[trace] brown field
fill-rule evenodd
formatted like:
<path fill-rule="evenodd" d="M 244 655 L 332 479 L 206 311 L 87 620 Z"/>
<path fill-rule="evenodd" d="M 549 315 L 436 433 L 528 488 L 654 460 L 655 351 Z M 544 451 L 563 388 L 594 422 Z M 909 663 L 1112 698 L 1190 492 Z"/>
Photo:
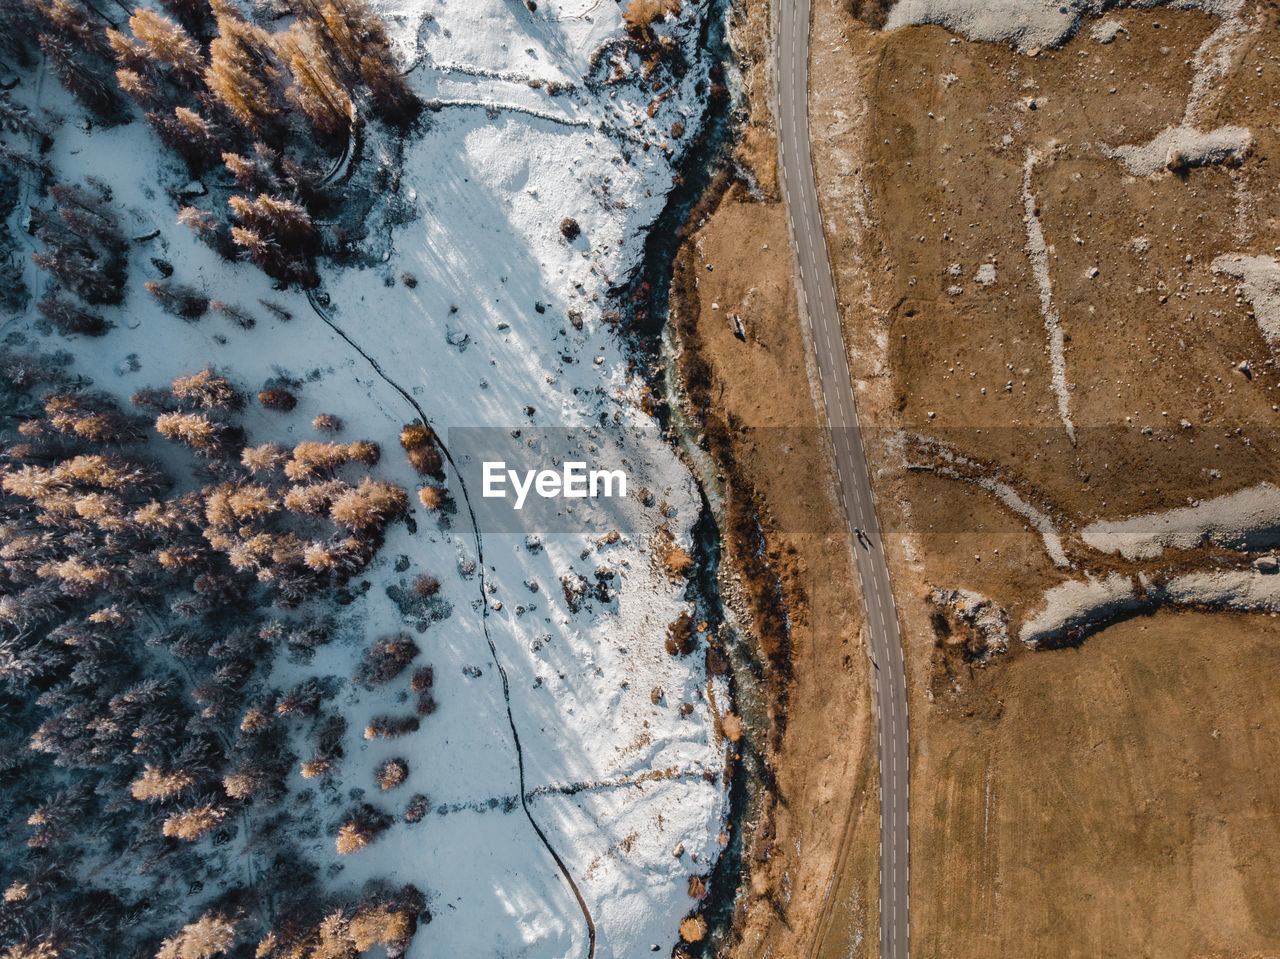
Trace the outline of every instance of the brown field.
<path fill-rule="evenodd" d="M 1269 254 L 1279 246 L 1280 38 L 1275 4 L 1251 3 L 1227 72 L 1202 100 L 1196 126 L 1241 125 L 1255 140 L 1244 163 L 1134 176 L 1102 146 L 1141 143 L 1182 119 L 1194 73 L 1190 59 L 1220 21 L 1191 11 L 1110 11 L 1129 31 L 1104 45 L 1084 30 L 1061 48 L 1030 56 L 926 26 L 882 34 L 851 18 L 846 0 L 815 0 L 811 97 L 815 162 L 863 424 L 878 427 L 868 438 L 906 645 L 912 725 L 912 956 L 1247 956 L 1280 954 L 1280 921 L 1274 829 L 1280 789 L 1273 756 L 1277 626 L 1269 616 L 1169 611 L 1108 627 L 1073 649 L 1032 653 L 1018 644 L 1017 628 L 1047 587 L 1114 562 L 1084 549 L 1075 535 L 1087 521 L 1167 508 L 1275 479 L 1280 373 L 1235 280 L 1212 271 L 1214 257 L 1227 253 Z M 1002 476 L 1060 526 L 1073 569 L 1057 569 L 1025 521 L 973 486 L 932 472 L 907 472 L 902 447 L 887 441 L 903 429 L 939 437 Z M 933 587 L 971 589 L 989 597 L 1010 615 L 1010 651 L 983 668 L 940 641 L 926 596 Z M 1024 177 L 1029 151 L 1031 205 L 1044 233 L 1054 306 L 1060 315 L 1074 445 L 1058 414 L 1039 287 L 1029 259 Z M 837 920 L 822 929 L 824 955 L 843 955 L 847 932 Z M 1166 560 L 1164 568 L 1213 565 L 1224 558 L 1197 549 Z M 995 283 L 975 282 L 981 264 L 994 265 Z"/>

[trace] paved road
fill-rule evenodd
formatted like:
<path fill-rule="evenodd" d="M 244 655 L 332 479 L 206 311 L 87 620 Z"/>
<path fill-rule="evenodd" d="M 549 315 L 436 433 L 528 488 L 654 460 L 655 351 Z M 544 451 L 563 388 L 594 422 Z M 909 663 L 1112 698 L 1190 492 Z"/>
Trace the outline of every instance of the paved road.
<path fill-rule="evenodd" d="M 778 123 L 783 188 L 798 265 L 801 313 L 812 332 L 835 456 L 842 502 L 849 529 L 860 528 L 867 535 L 853 544 L 865 605 L 878 714 L 881 803 L 880 844 L 880 956 L 884 959 L 905 959 L 908 955 L 909 857 L 908 776 L 909 755 L 905 674 L 898 621 L 862 442 L 832 275 L 817 197 L 809 138 L 808 95 L 808 52 L 810 0 L 779 0 L 779 26 L 776 49 Z M 826 930 L 818 928 L 815 941 L 820 941 Z M 836 877 L 844 867 L 842 851 Z"/>

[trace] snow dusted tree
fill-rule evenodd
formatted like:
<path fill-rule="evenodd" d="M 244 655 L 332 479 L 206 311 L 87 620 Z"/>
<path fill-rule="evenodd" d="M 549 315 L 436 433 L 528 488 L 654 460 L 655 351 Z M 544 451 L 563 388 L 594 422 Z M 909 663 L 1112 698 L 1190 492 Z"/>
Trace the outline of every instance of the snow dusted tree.
<path fill-rule="evenodd" d="M 243 225 L 231 228 L 232 238 L 269 276 L 286 281 L 295 281 L 305 285 L 313 285 L 318 280 L 307 259 L 314 248 L 315 230 L 310 216 L 303 205 L 284 198 L 263 193 L 255 199 L 236 195 L 229 198 L 228 205 Z"/>
<path fill-rule="evenodd" d="M 120 105 L 110 67 L 112 61 L 111 50 L 104 33 L 107 22 L 75 0 L 28 0 L 30 8 L 36 13 L 39 24 L 38 41 L 64 86 L 87 108 L 101 119 L 110 120 L 118 113 Z"/>
<path fill-rule="evenodd" d="M 210 367 L 197 373 L 175 378 L 172 385 L 172 393 L 175 398 L 186 404 L 206 409 L 218 409 L 229 410 L 238 409 L 242 404 L 242 399 L 227 379 L 214 373 Z"/>
<path fill-rule="evenodd" d="M 285 94 L 289 101 L 307 117 L 316 133 L 325 138 L 337 140 L 345 137 L 355 121 L 355 108 L 350 96 L 336 72 L 325 47 L 317 41 L 316 31 L 313 26 L 296 23 L 288 31 L 275 35 L 273 42 L 281 60 L 287 64 L 294 81 Z"/>
<path fill-rule="evenodd" d="M 50 187 L 50 194 L 57 206 L 57 215 L 46 209 L 33 210 L 32 221 L 36 236 L 44 246 L 44 250 L 33 255 L 33 260 L 86 302 L 92 304 L 111 304 L 120 302 L 126 277 L 126 255 L 127 243 L 117 217 L 109 204 L 110 192 L 104 188 L 89 189 L 83 186 L 58 184 Z"/>
<path fill-rule="evenodd" d="M 205 81 L 208 88 L 241 124 L 255 135 L 276 129 L 281 103 L 277 80 L 283 72 L 272 49 L 270 35 L 261 28 L 249 23 L 228 0 L 212 0 L 210 5 L 215 15 L 218 36 L 211 42 L 209 50 L 209 66 L 205 72 Z"/>
<path fill-rule="evenodd" d="M 195 922 L 184 926 L 177 935 L 163 941 L 155 959 L 207 959 L 227 953 L 235 945 L 237 923 L 223 914 L 206 912 Z"/>
<path fill-rule="evenodd" d="M 107 332 L 108 326 L 103 317 L 79 305 L 67 296 L 55 293 L 41 299 L 36 303 L 37 310 L 61 333 L 65 335 L 79 334 L 93 336 L 100 336 Z"/>
<path fill-rule="evenodd" d="M 167 313 L 189 320 L 198 319 L 207 312 L 209 301 L 207 296 L 192 287 L 166 280 L 160 281 L 146 281 L 144 286 Z"/>

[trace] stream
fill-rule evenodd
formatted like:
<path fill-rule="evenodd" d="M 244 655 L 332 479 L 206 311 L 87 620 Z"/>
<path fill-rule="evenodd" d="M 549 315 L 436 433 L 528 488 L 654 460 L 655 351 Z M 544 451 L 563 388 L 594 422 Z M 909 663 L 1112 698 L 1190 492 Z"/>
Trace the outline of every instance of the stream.
<path fill-rule="evenodd" d="M 626 308 L 628 327 L 648 381 L 659 401 L 655 414 L 666 435 L 696 479 L 702 499 L 701 515 L 693 530 L 695 570 L 688 590 L 729 664 L 730 707 L 744 720 L 744 735 L 736 746 L 738 757 L 731 762 L 726 829 L 729 838 L 709 878 L 701 912 L 709 927 L 705 940 L 688 948 L 695 956 L 717 955 L 728 939 L 743 883 L 744 838 L 760 807 L 765 779 L 765 757 L 759 746 L 769 725 L 761 659 L 750 634 L 738 628 L 733 612 L 722 602 L 720 588 L 724 490 L 714 460 L 700 444 L 701 428 L 685 416 L 680 391 L 675 338 L 669 323 L 668 303 L 675 263 L 691 213 L 732 161 L 731 150 L 746 115 L 735 54 L 728 41 L 728 21 L 736 0 L 712 0 L 704 21 L 698 47 L 711 62 L 711 85 L 699 134 L 683 157 L 667 204 L 647 234 L 641 266 L 632 280 L 616 293 Z"/>

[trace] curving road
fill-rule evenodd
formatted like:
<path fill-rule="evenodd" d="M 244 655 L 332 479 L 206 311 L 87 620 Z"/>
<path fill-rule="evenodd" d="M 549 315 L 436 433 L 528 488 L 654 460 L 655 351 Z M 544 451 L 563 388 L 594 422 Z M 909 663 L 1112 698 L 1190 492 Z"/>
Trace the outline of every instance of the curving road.
<path fill-rule="evenodd" d="M 878 720 L 881 803 L 880 842 L 880 959 L 904 959 L 908 956 L 909 856 L 908 776 L 909 761 L 906 684 L 899 626 L 861 437 L 835 290 L 818 203 L 809 137 L 808 94 L 808 55 L 810 0 L 779 0 L 776 45 L 776 101 L 782 185 L 797 266 L 801 314 L 811 330 L 837 469 L 841 499 L 851 536 L 866 610 L 866 628 L 872 661 Z M 836 869 L 838 877 L 846 855 L 842 849 Z M 826 930 L 815 930 L 815 949 Z M 854 528 L 863 530 L 863 538 L 852 537 Z"/>

